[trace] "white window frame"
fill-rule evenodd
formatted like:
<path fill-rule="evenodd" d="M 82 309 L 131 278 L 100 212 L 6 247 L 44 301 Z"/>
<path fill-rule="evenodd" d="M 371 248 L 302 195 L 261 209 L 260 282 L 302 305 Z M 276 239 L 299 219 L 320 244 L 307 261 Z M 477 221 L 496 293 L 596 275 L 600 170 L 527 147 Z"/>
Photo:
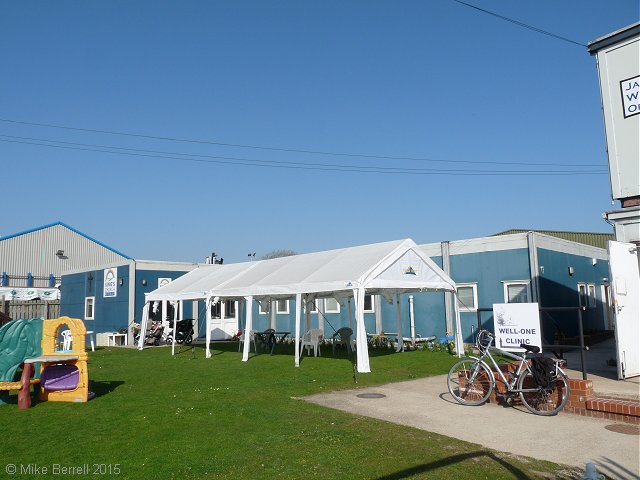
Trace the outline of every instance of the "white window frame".
<path fill-rule="evenodd" d="M 590 309 L 595 309 L 597 304 L 596 293 L 596 285 L 593 283 L 581 282 L 577 284 L 578 295 L 579 307 L 584 307 Z"/>
<path fill-rule="evenodd" d="M 276 306 L 276 314 L 288 314 L 290 313 L 289 304 L 289 299 L 277 299 L 279 300 L 275 300 Z M 284 300 L 286 308 L 283 310 L 280 309 L 280 302 Z"/>
<path fill-rule="evenodd" d="M 596 294 L 596 285 L 592 283 L 588 283 L 590 284 L 587 284 L 587 296 L 588 308 L 592 309 L 596 308 L 597 303 Z"/>
<path fill-rule="evenodd" d="M 371 294 L 365 294 L 364 311 L 364 313 L 375 313 L 376 296 Z M 371 298 L 370 299 L 370 309 L 366 309 L 367 301 L 367 297 Z"/>
<path fill-rule="evenodd" d="M 531 299 L 530 282 L 525 280 L 511 280 L 509 281 L 504 281 L 503 283 L 504 299 L 504 303 L 530 303 Z M 508 287 L 515 285 L 524 285 L 526 289 L 527 301 L 525 302 L 510 302 L 509 299 Z"/>
<path fill-rule="evenodd" d="M 477 292 L 478 285 L 476 281 L 472 283 L 456 283 L 456 300 L 458 308 L 460 312 L 477 312 L 478 306 L 478 290 Z M 473 295 L 473 301 L 474 303 L 472 307 L 460 305 L 458 297 L 458 290 L 461 288 L 471 288 Z"/>
<path fill-rule="evenodd" d="M 84 312 L 84 320 L 94 320 L 95 318 L 95 306 L 96 308 L 95 296 L 87 296 L 89 297 L 85 297 Z M 89 317 L 87 314 L 87 308 L 89 304 L 90 302 L 91 304 L 91 314 Z"/>
<path fill-rule="evenodd" d="M 340 304 L 337 299 L 333 298 L 325 298 L 324 301 L 324 313 L 329 313 L 333 314 L 336 313 L 340 313 Z M 335 301 L 336 307 L 337 308 L 331 308 L 333 309 L 328 308 L 328 304 L 327 301 Z"/>
<path fill-rule="evenodd" d="M 588 295 L 587 290 L 587 284 L 585 283 L 578 283 L 577 286 L 579 307 L 587 307 L 588 302 L 587 295 Z"/>

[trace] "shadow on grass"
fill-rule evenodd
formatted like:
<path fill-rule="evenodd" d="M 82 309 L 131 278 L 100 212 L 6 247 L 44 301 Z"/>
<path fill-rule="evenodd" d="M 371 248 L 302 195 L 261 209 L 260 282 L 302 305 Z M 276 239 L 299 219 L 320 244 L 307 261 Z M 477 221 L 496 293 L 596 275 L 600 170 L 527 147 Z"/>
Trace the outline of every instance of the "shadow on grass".
<path fill-rule="evenodd" d="M 514 478 L 523 479 L 525 480 L 531 478 L 526 473 L 510 464 L 492 453 L 485 451 L 477 451 L 468 453 L 456 455 L 440 459 L 430 463 L 420 465 L 380 477 L 376 480 L 396 480 L 403 479 L 434 470 L 467 460 L 483 457 L 487 457 L 498 463 L 507 470 L 513 474 Z"/>
<path fill-rule="evenodd" d="M 125 382 L 121 381 L 93 381 L 93 380 L 89 382 L 89 390 L 95 393 L 96 397 L 98 397 L 109 394 L 115 390 Z"/>

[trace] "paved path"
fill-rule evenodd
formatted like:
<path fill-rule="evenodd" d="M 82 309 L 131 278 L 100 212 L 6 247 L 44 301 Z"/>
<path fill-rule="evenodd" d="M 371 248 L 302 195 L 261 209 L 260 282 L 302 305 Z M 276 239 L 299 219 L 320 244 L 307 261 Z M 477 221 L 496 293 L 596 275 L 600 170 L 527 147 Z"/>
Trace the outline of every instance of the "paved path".
<path fill-rule="evenodd" d="M 604 428 L 615 422 L 563 413 L 552 417 L 543 417 L 531 414 L 523 407 L 504 407 L 493 404 L 471 407 L 457 404 L 449 394 L 446 385 L 446 375 L 421 379 L 353 390 L 314 395 L 305 399 L 325 406 L 421 429 L 478 444 L 492 449 L 584 468 L 586 463 L 596 463 L 599 473 L 604 473 L 611 478 L 627 480 L 640 478 L 640 436 L 614 432 Z M 381 393 L 385 398 L 361 398 L 357 396 L 365 393 Z"/>

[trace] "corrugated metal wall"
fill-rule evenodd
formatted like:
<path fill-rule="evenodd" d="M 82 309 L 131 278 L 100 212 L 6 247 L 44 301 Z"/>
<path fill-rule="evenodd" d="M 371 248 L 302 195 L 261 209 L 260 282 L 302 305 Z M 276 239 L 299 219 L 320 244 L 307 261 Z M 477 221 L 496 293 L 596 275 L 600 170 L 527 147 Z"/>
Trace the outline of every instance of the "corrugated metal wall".
<path fill-rule="evenodd" d="M 5 272 L 10 276 L 26 276 L 29 272 L 35 276 L 47 276 L 52 272 L 57 279 L 63 271 L 86 268 L 123 261 L 126 257 L 60 224 L 57 224 L 20 235 L 0 240 L 0 273 Z M 65 253 L 60 256 L 56 254 L 59 249 Z"/>

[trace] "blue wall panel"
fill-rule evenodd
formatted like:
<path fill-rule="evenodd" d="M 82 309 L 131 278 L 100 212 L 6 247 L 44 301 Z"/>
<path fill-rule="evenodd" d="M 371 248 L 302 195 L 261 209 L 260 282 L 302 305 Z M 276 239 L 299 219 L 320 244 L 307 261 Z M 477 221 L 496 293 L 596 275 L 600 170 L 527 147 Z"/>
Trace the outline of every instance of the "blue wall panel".
<path fill-rule="evenodd" d="M 545 249 L 538 249 L 538 262 L 540 270 L 539 275 L 541 303 L 542 307 L 579 307 L 578 283 L 593 283 L 596 287 L 596 303 L 595 308 L 588 308 L 583 314 L 583 324 L 585 332 L 601 330 L 605 328 L 602 312 L 601 286 L 608 275 L 608 262 L 601 260 L 596 260 L 595 265 L 590 257 L 579 256 Z M 549 314 L 554 320 L 544 316 L 543 330 L 547 341 L 555 340 L 551 333 L 556 331 L 556 325 L 565 336 L 578 336 L 578 321 L 576 312 L 565 313 L 551 312 Z M 573 267 L 573 274 L 569 275 L 569 267 Z"/>

